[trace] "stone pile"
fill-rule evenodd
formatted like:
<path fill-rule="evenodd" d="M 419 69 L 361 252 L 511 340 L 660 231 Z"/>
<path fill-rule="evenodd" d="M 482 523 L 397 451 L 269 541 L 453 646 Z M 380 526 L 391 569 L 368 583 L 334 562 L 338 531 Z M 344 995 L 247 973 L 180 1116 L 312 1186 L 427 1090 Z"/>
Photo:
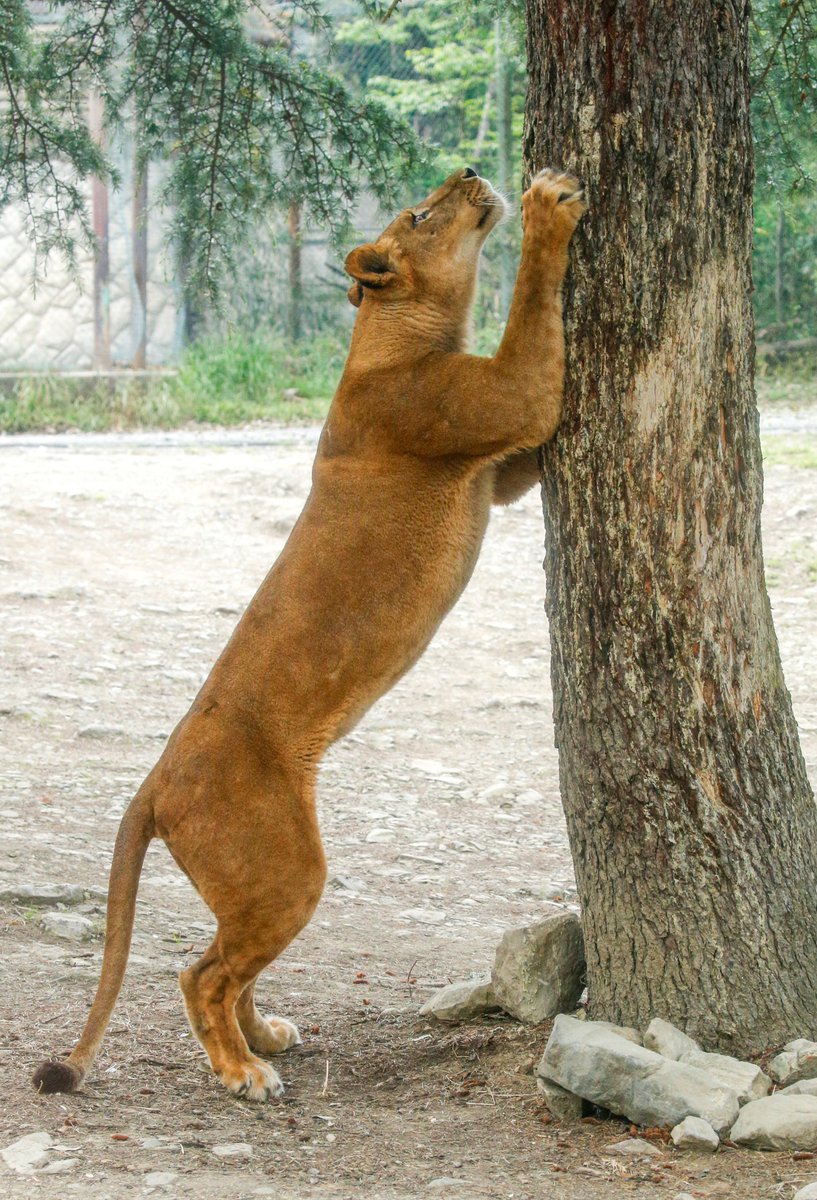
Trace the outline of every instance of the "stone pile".
<path fill-rule="evenodd" d="M 636 1043 L 631 1029 L 619 1029 L 606 1023 L 582 1020 L 559 1014 L 537 1071 L 537 1085 L 553 1115 L 566 1119 L 581 1116 L 584 1102 L 596 1104 L 639 1125 L 671 1127 L 675 1146 L 715 1151 L 722 1136 L 749 1148 L 797 1151 L 817 1150 L 817 1044 L 802 1039 L 788 1044 L 769 1067 L 775 1082 L 794 1077 L 795 1082 L 771 1095 L 772 1081 L 757 1065 L 723 1055 L 707 1053 L 692 1039 L 665 1021 L 656 1019 L 645 1029 L 642 1046 Z"/>
<path fill-rule="evenodd" d="M 522 1022 L 537 1024 L 576 1007 L 582 994 L 585 967 L 584 948 L 580 922 L 576 914 L 552 905 L 552 910 L 539 923 L 505 932 L 497 949 L 492 971 L 439 989 L 420 1009 L 420 1014 L 448 1022 L 465 1021 L 488 1012 L 503 1010 Z"/>
<path fill-rule="evenodd" d="M 788 1043 L 770 1063 L 768 1076 L 756 1064 L 703 1050 L 696 1041 L 663 1019 L 654 1019 L 644 1032 L 606 1022 L 589 1021 L 566 1015 L 575 1009 L 582 994 L 585 964 L 581 926 L 576 913 L 554 906 L 545 918 L 536 924 L 506 932 L 498 946 L 492 970 L 437 990 L 422 1007 L 419 1014 L 453 1024 L 501 1010 L 527 1023 L 536 1024 L 555 1017 L 553 1029 L 537 1071 L 537 1086 L 553 1116 L 567 1120 L 580 1120 L 589 1105 L 600 1106 L 641 1126 L 670 1128 L 672 1141 L 677 1147 L 713 1152 L 724 1138 L 751 1148 L 793 1151 L 817 1151 L 817 1042 L 801 1039 Z M 817 1200 L 817 1185 L 808 1185 L 798 1200 Z"/>

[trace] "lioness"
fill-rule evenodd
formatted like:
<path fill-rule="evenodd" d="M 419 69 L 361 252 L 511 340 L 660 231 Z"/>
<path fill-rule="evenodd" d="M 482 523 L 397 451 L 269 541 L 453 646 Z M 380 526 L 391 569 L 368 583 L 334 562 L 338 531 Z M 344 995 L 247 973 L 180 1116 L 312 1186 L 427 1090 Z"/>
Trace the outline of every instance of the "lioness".
<path fill-rule="evenodd" d="M 198 695 L 123 817 L 115 843 L 108 895 L 107 929 L 100 983 L 81 1039 L 66 1061 L 46 1061 L 32 1079 L 42 1092 L 79 1090 L 100 1045 L 125 973 L 142 862 L 150 839 L 159 835 L 218 920 L 216 937 L 202 957 L 179 976 L 189 1021 L 219 1079 L 236 1095 L 263 1101 L 283 1090 L 277 1072 L 254 1054 L 278 1054 L 301 1040 L 296 1027 L 281 1017 L 262 1018 L 254 1003 L 255 980 L 308 922 L 322 893 L 326 871 L 313 794 L 321 754 L 416 662 L 473 572 L 492 503 L 509 503 L 538 479 L 536 447 L 552 436 L 559 422 L 563 381 L 563 335 L 560 292 L 570 239 L 584 208 L 577 182 L 569 176 L 542 171 L 522 198 L 523 236 L 521 262 L 505 334 L 494 358 L 465 353 L 481 246 L 506 209 L 502 198 L 470 168 L 454 174 L 423 202 L 402 212 L 375 242 L 353 250 L 346 259 L 351 301 L 359 308 L 348 359 L 319 441 L 310 496 L 288 542 L 255 596 Z"/>

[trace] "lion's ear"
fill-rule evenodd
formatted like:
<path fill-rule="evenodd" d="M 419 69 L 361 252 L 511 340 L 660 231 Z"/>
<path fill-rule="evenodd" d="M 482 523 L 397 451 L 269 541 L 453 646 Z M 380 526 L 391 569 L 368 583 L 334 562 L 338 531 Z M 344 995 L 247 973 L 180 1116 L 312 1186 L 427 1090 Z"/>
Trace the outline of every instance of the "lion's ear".
<path fill-rule="evenodd" d="M 365 288 L 384 288 L 396 279 L 397 275 L 394 265 L 389 256 L 372 243 L 358 247 L 349 253 L 345 261 L 345 271 Z M 355 301 L 350 294 L 350 300 Z"/>
<path fill-rule="evenodd" d="M 347 297 L 349 301 L 354 307 L 359 308 L 362 302 L 363 296 L 364 294 L 362 285 L 356 281 L 347 289 Z"/>

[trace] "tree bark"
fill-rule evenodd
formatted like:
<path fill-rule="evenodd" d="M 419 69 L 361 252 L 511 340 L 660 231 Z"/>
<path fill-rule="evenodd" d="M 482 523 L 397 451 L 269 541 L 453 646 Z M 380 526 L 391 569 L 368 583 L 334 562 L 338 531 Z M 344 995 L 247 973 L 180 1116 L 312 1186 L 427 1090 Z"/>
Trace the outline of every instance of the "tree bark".
<path fill-rule="evenodd" d="M 754 389 L 750 266 L 753 169 L 748 106 L 747 5 L 740 0 L 651 2 L 528 0 L 529 97 L 525 139 L 527 169 L 570 165 L 586 185 L 590 207 L 572 244 L 573 270 L 565 289 L 568 366 L 564 416 L 559 435 L 543 450 L 547 589 L 555 721 L 563 799 L 583 910 L 591 1016 L 643 1027 L 654 1015 L 669 1019 L 711 1047 L 747 1053 L 817 1031 L 817 817 L 782 671 L 763 574 L 760 526 L 762 467 Z"/>

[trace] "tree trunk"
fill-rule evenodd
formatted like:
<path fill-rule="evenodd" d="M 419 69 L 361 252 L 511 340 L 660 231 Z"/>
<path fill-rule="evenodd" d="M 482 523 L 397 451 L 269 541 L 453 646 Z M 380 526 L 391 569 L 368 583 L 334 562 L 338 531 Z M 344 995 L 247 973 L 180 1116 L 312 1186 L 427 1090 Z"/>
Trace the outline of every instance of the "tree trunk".
<path fill-rule="evenodd" d="M 302 299 L 303 295 L 302 278 L 301 204 L 297 201 L 291 201 L 288 211 L 288 287 L 287 330 L 289 339 L 293 342 L 300 341 L 302 330 Z"/>
<path fill-rule="evenodd" d="M 782 671 L 764 580 L 760 528 L 762 468 L 754 393 L 750 263 L 753 171 L 748 106 L 746 3 L 677 0 L 669 7 L 638 0 L 561 2 L 528 0 L 530 88 L 525 139 L 527 169 L 569 164 L 585 183 L 590 205 L 572 245 L 573 272 L 565 290 L 569 362 L 562 429 L 544 452 L 547 593 L 556 729 L 562 792 L 583 910 L 591 1016 L 642 1026 L 654 1015 L 671 1020 L 712 1047 L 749 1052 L 817 1031 L 817 817 Z"/>
<path fill-rule="evenodd" d="M 511 187 L 513 169 L 511 72 L 506 49 L 505 17 L 497 16 L 494 27 L 495 45 L 496 136 L 497 140 L 497 186 L 502 194 L 507 194 Z M 506 319 L 509 311 L 514 283 L 516 266 L 507 230 L 499 229 L 500 311 L 502 320 Z"/>
<path fill-rule="evenodd" d="M 785 324 L 784 309 L 784 264 L 785 242 L 785 213 L 782 204 L 778 211 L 778 218 L 776 232 L 775 261 L 775 317 L 778 328 L 782 330 Z"/>

